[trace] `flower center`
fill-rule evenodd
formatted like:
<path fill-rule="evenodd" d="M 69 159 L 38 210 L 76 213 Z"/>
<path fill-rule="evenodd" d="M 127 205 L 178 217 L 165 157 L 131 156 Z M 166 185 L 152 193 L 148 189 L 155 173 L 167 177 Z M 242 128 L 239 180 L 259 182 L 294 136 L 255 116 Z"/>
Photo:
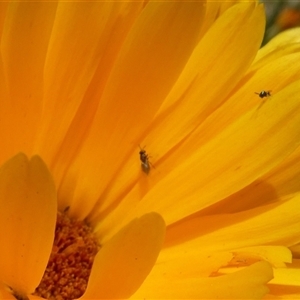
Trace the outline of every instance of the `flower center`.
<path fill-rule="evenodd" d="M 73 220 L 68 217 L 66 213 L 58 213 L 56 226 L 54 243 L 49 261 L 41 282 L 34 292 L 34 295 L 53 300 L 69 300 L 78 298 L 82 296 L 87 286 L 87 284 L 94 258 L 100 247 L 99 246 L 92 230 L 85 222 Z"/>

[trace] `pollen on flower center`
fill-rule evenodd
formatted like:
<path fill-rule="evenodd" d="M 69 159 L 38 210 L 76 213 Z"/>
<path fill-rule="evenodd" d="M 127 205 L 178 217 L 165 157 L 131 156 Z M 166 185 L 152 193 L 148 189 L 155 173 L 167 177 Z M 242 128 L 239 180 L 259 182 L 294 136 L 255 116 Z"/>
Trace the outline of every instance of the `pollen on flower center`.
<path fill-rule="evenodd" d="M 78 298 L 82 296 L 87 286 L 87 284 L 94 258 L 99 248 L 99 246 L 91 228 L 85 222 L 70 219 L 65 213 L 58 213 L 56 226 L 54 243 L 49 261 L 41 282 L 34 294 L 47 299 L 60 300 L 69 300 Z"/>

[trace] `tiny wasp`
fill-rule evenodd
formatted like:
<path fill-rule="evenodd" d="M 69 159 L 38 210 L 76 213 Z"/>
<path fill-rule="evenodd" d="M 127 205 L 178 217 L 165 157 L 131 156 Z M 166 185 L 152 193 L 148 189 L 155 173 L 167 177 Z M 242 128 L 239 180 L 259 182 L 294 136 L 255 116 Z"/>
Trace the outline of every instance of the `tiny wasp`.
<path fill-rule="evenodd" d="M 255 112 L 257 112 L 265 103 L 267 99 L 267 98 L 271 97 L 271 90 L 266 90 L 268 91 L 263 90 L 262 91 L 258 93 L 259 92 L 255 92 L 255 94 L 257 94 L 262 100 Z"/>
<path fill-rule="evenodd" d="M 262 91 L 258 93 L 256 91 L 255 94 L 259 95 L 259 97 L 263 99 L 263 98 L 271 96 L 271 90 L 265 91 L 266 90 L 262 90 Z"/>
<path fill-rule="evenodd" d="M 140 149 L 139 154 L 140 155 L 141 165 L 143 172 L 146 172 L 144 173 L 149 174 L 150 170 L 150 164 L 153 168 L 153 166 L 149 160 L 150 157 L 146 152 L 144 148 L 141 148 L 139 145 Z"/>

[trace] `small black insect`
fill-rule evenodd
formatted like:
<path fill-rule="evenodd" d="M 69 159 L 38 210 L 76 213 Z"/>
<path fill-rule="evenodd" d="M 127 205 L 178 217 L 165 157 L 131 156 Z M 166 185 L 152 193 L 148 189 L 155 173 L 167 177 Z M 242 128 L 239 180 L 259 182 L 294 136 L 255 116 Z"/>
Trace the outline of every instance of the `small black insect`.
<path fill-rule="evenodd" d="M 146 172 L 144 173 L 149 174 L 152 165 L 149 160 L 150 157 L 146 152 L 144 148 L 141 148 L 139 145 L 140 149 L 139 154 L 140 155 L 141 165 L 143 172 Z"/>
<path fill-rule="evenodd" d="M 271 96 L 271 90 L 265 91 L 266 90 L 262 90 L 262 91 L 258 93 L 256 91 L 255 94 L 259 95 L 260 98 L 263 98 Z"/>

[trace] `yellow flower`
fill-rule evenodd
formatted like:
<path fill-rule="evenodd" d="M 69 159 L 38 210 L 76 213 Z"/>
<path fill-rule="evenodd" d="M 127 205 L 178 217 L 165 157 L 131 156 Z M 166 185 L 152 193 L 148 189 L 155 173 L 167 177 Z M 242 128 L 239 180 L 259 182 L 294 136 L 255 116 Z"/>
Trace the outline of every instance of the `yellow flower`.
<path fill-rule="evenodd" d="M 0 299 L 50 299 L 61 300 L 78 299 L 225 299 L 296 298 L 300 296 L 299 271 L 300 214 L 299 209 L 300 113 L 299 30 L 293 30 L 279 36 L 259 51 L 265 23 L 263 6 L 255 1 L 243 2 L 151 2 L 10 2 L 1 4 L 0 133 L 3 146 L 0 152 L 0 227 Z"/>

